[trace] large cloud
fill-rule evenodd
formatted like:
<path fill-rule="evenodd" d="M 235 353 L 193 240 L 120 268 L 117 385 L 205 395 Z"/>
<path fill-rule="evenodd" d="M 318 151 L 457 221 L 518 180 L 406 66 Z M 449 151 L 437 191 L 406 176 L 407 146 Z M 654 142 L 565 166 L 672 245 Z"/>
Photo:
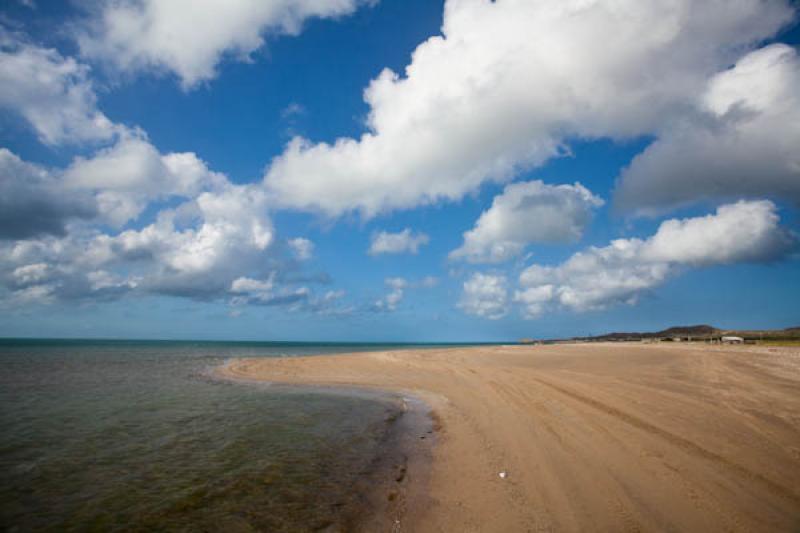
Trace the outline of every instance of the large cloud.
<path fill-rule="evenodd" d="M 89 78 L 89 68 L 70 58 L 65 58 L 55 50 L 38 47 L 27 43 L 17 36 L 7 32 L 0 27 L 0 107 L 23 117 L 33 128 L 42 142 L 50 145 L 107 140 L 113 137 L 116 127 L 104 114 L 96 109 L 96 96 Z"/>
<path fill-rule="evenodd" d="M 519 255 L 528 244 L 536 242 L 570 242 L 580 238 L 586 225 L 591 221 L 593 208 L 603 205 L 603 201 L 580 184 L 551 186 L 539 181 L 509 184 L 501 194 L 495 197 L 490 208 L 482 213 L 472 230 L 465 232 L 463 245 L 450 253 L 450 259 L 463 259 L 475 263 L 499 263 Z"/>
<path fill-rule="evenodd" d="M 274 233 L 263 194 L 253 187 L 230 185 L 218 193 L 205 192 L 176 209 L 162 212 L 157 221 L 141 230 L 127 230 L 106 242 L 112 252 L 127 258 L 149 260 L 155 267 L 143 282 L 145 286 L 159 292 L 179 295 L 218 294 L 229 286 L 231 279 L 242 274 L 262 274 L 266 265 L 264 253 L 273 241 Z"/>
<path fill-rule="evenodd" d="M 96 108 L 96 99 L 88 74 L 89 68 L 52 50 L 26 43 L 21 36 L 0 31 L 0 106 L 22 115 L 37 132 L 41 141 L 47 144 L 76 143 L 87 141 L 109 141 L 114 143 L 88 157 L 77 157 L 66 170 L 49 170 L 22 162 L 7 150 L 1 156 L 3 199 L 8 205 L 3 214 L 0 229 L 10 235 L 24 236 L 38 232 L 63 234 L 65 221 L 72 216 L 86 218 L 97 211 L 111 225 L 121 226 L 141 213 L 150 201 L 176 196 L 193 197 L 205 190 L 214 190 L 228 181 L 225 177 L 211 170 L 192 152 L 162 154 L 149 142 L 144 131 L 112 122 Z M 14 212 L 23 208 L 29 209 L 27 226 L 32 233 L 26 233 Z M 14 223 L 18 229 L 8 233 Z"/>
<path fill-rule="evenodd" d="M 669 2 L 558 0 L 449 0 L 445 7 L 442 36 L 432 37 L 417 47 L 403 77 L 387 69 L 366 88 L 365 99 L 370 108 L 366 133 L 357 139 L 341 138 L 329 145 L 295 137 L 264 174 L 267 188 L 283 206 L 320 211 L 332 216 L 356 209 L 367 217 L 390 209 L 408 208 L 445 199 L 457 199 L 487 181 L 505 181 L 520 171 L 566 152 L 564 140 L 572 136 L 621 138 L 659 131 L 665 118 L 690 106 L 710 76 L 732 63 L 744 48 L 774 33 L 792 18 L 794 12 L 785 1 L 740 0 L 734 4 L 724 0 L 678 0 Z"/>
<path fill-rule="evenodd" d="M 9 84 L 0 86 L 0 105 L 19 111 L 47 143 L 98 140 L 110 141 L 91 155 L 77 157 L 65 169 L 47 168 L 24 161 L 6 149 L 0 147 L 0 291 L 14 303 L 111 299 L 133 292 L 207 299 L 240 299 L 244 296 L 233 282 L 238 279 L 274 279 L 275 293 L 282 296 L 274 303 L 293 304 L 286 295 L 293 292 L 301 296 L 305 309 L 320 312 L 330 308 L 339 297 L 335 291 L 321 297 L 290 280 L 300 266 L 286 254 L 293 249 L 298 259 L 309 259 L 313 247 L 310 241 L 297 237 L 286 247 L 276 246 L 267 197 L 261 185 L 233 185 L 224 174 L 213 171 L 193 152 L 163 154 L 151 144 L 142 130 L 112 123 L 97 109 L 86 67 L 53 51 L 26 44 L 18 36 L 0 34 L 0 74 Z M 141 220 L 140 215 L 149 208 L 153 221 Z M 252 298 L 262 304 L 265 298 Z"/>
<path fill-rule="evenodd" d="M 751 53 L 739 60 L 736 65 L 712 78 L 699 104 L 698 112 L 670 127 L 623 171 L 616 193 L 616 205 L 624 211 L 657 212 L 699 200 L 770 196 L 800 204 L 800 68 L 800 59 L 793 48 L 779 43 Z"/>
<path fill-rule="evenodd" d="M 297 275 L 300 267 L 290 251 L 299 259 L 309 259 L 312 243 L 300 237 L 289 241 L 289 246 L 277 246 L 266 195 L 259 185 L 234 185 L 222 174 L 214 173 L 189 154 L 160 155 L 139 138 L 133 152 L 143 151 L 154 165 L 133 165 L 138 171 L 128 174 L 119 162 L 120 176 L 98 173 L 70 174 L 78 165 L 73 165 L 66 174 L 25 163 L 7 150 L 0 149 L 0 190 L 2 194 L 0 218 L 0 286 L 14 304 L 85 300 L 97 301 L 121 297 L 129 293 L 170 295 L 207 300 L 228 300 L 235 304 L 283 305 L 293 309 L 319 313 L 345 312 L 338 302 L 342 295 L 334 290 L 320 296 L 298 282 L 321 280 Z M 167 194 L 186 197 L 175 207 L 160 209 L 152 222 L 139 229 L 128 228 L 116 233 L 108 233 L 102 222 L 107 218 L 102 201 L 106 193 L 120 194 L 120 198 L 140 197 L 146 206 Z M 114 171 L 113 161 L 102 160 L 117 148 L 97 156 L 99 168 Z M 250 285 L 238 280 L 268 280 Z M 103 188 L 101 182 L 107 179 L 109 188 Z M 147 186 L 162 183 L 151 191 Z"/>
<path fill-rule="evenodd" d="M 124 71 L 132 71 L 150 68 L 176 73 L 185 89 L 214 77 L 216 67 L 224 55 L 235 56 L 243 60 L 263 45 L 265 35 L 295 35 L 300 32 L 303 22 L 310 18 L 329 18 L 347 15 L 369 0 L 216 0 L 199 2 L 191 0 L 123 0 L 103 2 L 90 26 L 89 31 L 79 35 L 79 45 L 84 56 L 105 61 Z"/>
<path fill-rule="evenodd" d="M 0 240 L 0 283 L 17 303 L 83 299 L 99 300 L 119 297 L 131 291 L 210 299 L 242 296 L 232 289 L 232 281 L 245 276 L 286 278 L 286 272 L 299 267 L 272 244 L 275 240 L 266 195 L 260 185 L 234 185 L 222 174 L 214 172 L 192 153 L 160 154 L 140 133 L 124 131 L 116 144 L 88 158 L 77 158 L 66 170 L 48 169 L 25 162 L 6 149 L 0 149 Z M 125 223 L 149 206 L 158 210 L 154 221 L 139 229 L 124 229 Z M 303 289 L 307 305 L 322 308 L 325 299 L 315 298 L 309 289 Z M 167 198 L 180 199 L 176 207 L 166 208 L 158 203 Z M 108 233 L 105 224 L 110 222 L 124 227 L 117 233 Z M 310 241 L 298 238 L 291 242 L 304 244 L 304 252 L 310 253 Z M 291 289 L 283 284 L 275 289 L 282 295 Z"/>
<path fill-rule="evenodd" d="M 577 311 L 600 309 L 619 303 L 634 303 L 643 293 L 652 289 L 689 267 L 699 267 L 742 262 L 765 262 L 779 259 L 796 244 L 796 237 L 780 227 L 775 205 L 769 201 L 744 201 L 719 207 L 714 215 L 680 220 L 673 219 L 663 222 L 655 234 L 647 239 L 619 239 L 602 248 L 593 247 L 574 255 L 559 266 L 532 265 L 520 274 L 520 290 L 516 292 L 515 299 L 523 305 L 528 316 L 536 316 L 549 309 L 564 308 Z"/>
<path fill-rule="evenodd" d="M 25 284 L 11 283 L 16 289 L 47 288 L 49 295 L 66 299 L 79 295 L 90 296 L 102 278 L 102 288 L 108 288 L 111 280 L 122 287 L 150 292 L 195 297 L 218 297 L 228 291 L 232 280 L 243 275 L 263 275 L 272 265 L 267 250 L 275 237 L 268 215 L 263 193 L 252 187 L 228 185 L 218 192 L 205 192 L 175 208 L 161 211 L 156 221 L 138 230 L 129 229 L 113 236 L 89 226 L 75 229 L 65 237 L 48 236 L 35 239 L 18 240 L 3 247 L 0 268 L 6 275 L 40 264 L 47 264 L 46 275 L 26 279 Z"/>

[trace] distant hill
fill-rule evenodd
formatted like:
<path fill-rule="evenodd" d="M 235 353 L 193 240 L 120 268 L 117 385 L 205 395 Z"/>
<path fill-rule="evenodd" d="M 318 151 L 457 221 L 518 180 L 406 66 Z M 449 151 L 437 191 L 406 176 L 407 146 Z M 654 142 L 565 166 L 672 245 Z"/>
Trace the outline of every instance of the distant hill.
<path fill-rule="evenodd" d="M 710 325 L 695 325 L 693 326 L 674 326 L 667 329 L 655 332 L 615 332 L 597 336 L 589 337 L 582 337 L 577 339 L 584 340 L 595 340 L 599 341 L 608 340 L 621 340 L 651 338 L 661 338 L 684 337 L 706 337 L 720 334 L 720 330 Z"/>
<path fill-rule="evenodd" d="M 694 325 L 692 326 L 676 326 L 656 332 L 615 332 L 597 336 L 572 338 L 573 340 L 590 341 L 631 341 L 654 338 L 661 338 L 665 339 L 678 338 L 684 339 L 691 338 L 697 340 L 724 335 L 740 336 L 746 339 L 800 339 L 800 327 L 794 327 L 778 330 L 725 330 L 708 325 Z"/>

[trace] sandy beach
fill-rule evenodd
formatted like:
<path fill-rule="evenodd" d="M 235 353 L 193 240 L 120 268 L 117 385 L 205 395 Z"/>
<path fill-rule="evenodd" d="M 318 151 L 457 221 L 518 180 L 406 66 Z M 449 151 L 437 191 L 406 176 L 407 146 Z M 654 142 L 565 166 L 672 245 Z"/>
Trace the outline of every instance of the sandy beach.
<path fill-rule="evenodd" d="M 432 407 L 436 431 L 431 470 L 424 477 L 409 469 L 412 494 L 396 529 L 405 531 L 800 531 L 800 348 L 758 348 L 660 344 L 587 344 L 461 348 L 384 352 L 318 357 L 234 360 L 218 371 L 228 377 L 297 384 L 368 387 L 413 394 Z"/>

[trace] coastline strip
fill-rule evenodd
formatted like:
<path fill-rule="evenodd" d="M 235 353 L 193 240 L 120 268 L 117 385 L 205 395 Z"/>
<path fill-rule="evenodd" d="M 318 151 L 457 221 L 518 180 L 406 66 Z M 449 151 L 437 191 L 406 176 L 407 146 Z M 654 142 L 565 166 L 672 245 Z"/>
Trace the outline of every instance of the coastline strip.
<path fill-rule="evenodd" d="M 408 393 L 425 400 L 440 423 L 427 490 L 430 498 L 417 508 L 412 500 L 399 529 L 405 531 L 657 530 L 670 529 L 715 531 L 728 530 L 770 531 L 795 530 L 800 520 L 800 350 L 754 352 L 733 348 L 722 349 L 692 344 L 677 346 L 601 343 L 542 346 L 491 346 L 364 353 L 301 358 L 235 360 L 217 370 L 221 376 L 289 384 L 358 387 Z"/>

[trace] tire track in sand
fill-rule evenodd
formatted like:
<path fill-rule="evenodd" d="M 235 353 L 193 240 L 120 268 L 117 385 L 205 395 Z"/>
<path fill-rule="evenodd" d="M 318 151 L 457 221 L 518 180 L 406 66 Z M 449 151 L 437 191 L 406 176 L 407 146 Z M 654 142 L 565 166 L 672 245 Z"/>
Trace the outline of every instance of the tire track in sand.
<path fill-rule="evenodd" d="M 535 381 L 572 399 L 594 408 L 648 433 L 659 437 L 693 455 L 725 467 L 750 480 L 758 482 L 774 494 L 800 505 L 800 496 L 788 488 L 732 460 L 705 448 L 690 440 L 665 430 L 657 426 L 614 407 L 582 394 L 540 378 L 536 377 Z"/>

